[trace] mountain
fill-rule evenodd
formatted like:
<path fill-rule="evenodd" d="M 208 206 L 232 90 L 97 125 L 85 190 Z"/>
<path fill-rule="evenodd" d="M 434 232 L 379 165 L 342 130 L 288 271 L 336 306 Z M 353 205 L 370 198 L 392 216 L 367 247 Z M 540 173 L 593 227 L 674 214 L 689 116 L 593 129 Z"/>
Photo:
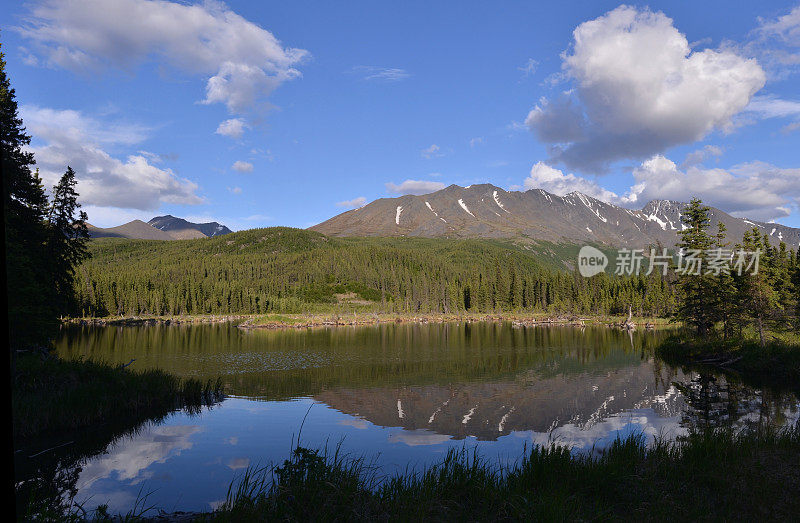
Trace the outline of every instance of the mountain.
<path fill-rule="evenodd" d="M 193 223 L 186 220 L 169 215 L 155 217 L 148 222 L 152 226 L 159 230 L 168 232 L 174 237 L 178 239 L 187 239 L 201 237 L 213 237 L 228 234 L 232 232 L 229 228 L 217 222 L 199 223 Z"/>
<path fill-rule="evenodd" d="M 140 220 L 135 220 L 119 226 L 108 228 L 99 228 L 87 223 L 91 238 L 115 237 L 120 238 L 158 240 L 175 240 L 203 238 L 227 234 L 233 232 L 227 227 L 216 222 L 197 224 L 169 215 L 152 218 L 148 224 Z"/>
<path fill-rule="evenodd" d="M 135 239 L 160 240 L 172 240 L 177 239 L 168 233 L 155 228 L 148 224 L 140 220 L 134 220 L 125 224 L 110 228 L 99 228 L 87 223 L 89 233 L 92 238 L 112 237 Z"/>
<path fill-rule="evenodd" d="M 604 202 L 578 192 L 573 192 L 562 197 L 539 189 L 524 191 L 507 191 L 489 183 L 464 187 L 453 185 L 436 192 L 420 196 L 412 195 L 378 199 L 363 207 L 345 212 L 310 228 L 330 236 L 395 236 L 493 238 L 527 238 L 555 242 L 578 243 L 599 243 L 618 247 L 641 248 L 660 243 L 666 247 L 674 246 L 677 240 L 676 232 L 683 226 L 680 219 L 685 203 L 667 200 L 652 200 L 640 210 L 631 210 Z M 775 245 L 783 241 L 793 249 L 800 245 L 800 229 L 735 217 L 719 209 L 710 208 L 711 230 L 715 231 L 719 220 L 727 226 L 727 236 L 732 242 L 739 241 L 747 230 L 757 227 L 768 235 Z"/>
<path fill-rule="evenodd" d="M 405 430 L 393 436 L 409 445 L 441 442 L 451 438 L 458 440 L 471 436 L 482 441 L 494 441 L 513 432 L 534 432 L 545 436 L 552 431 L 556 433 L 600 437 L 604 432 L 617 427 L 611 420 L 635 409 L 647 416 L 646 409 L 652 409 L 654 418 L 676 418 L 684 401 L 671 381 L 685 382 L 685 375 L 666 369 L 658 369 L 655 377 L 652 364 L 640 363 L 595 374 L 583 372 L 565 380 L 563 376 L 551 377 L 538 375 L 534 372 L 522 372 L 514 379 L 486 382 L 475 381 L 458 384 L 409 385 L 400 387 L 378 387 L 354 389 L 332 388 L 315 395 L 314 399 L 344 413 L 366 420 L 375 425 L 387 427 L 401 427 Z"/>

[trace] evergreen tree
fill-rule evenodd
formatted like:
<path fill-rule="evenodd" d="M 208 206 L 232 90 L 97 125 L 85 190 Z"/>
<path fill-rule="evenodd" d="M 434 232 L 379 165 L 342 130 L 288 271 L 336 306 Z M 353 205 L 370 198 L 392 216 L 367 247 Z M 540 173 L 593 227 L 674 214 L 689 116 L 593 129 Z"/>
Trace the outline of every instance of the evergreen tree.
<path fill-rule="evenodd" d="M 86 244 L 89 238 L 86 222 L 87 216 L 84 211 L 79 211 L 78 194 L 75 190 L 77 182 L 74 171 L 69 167 L 53 190 L 52 201 L 47 218 L 48 236 L 45 249 L 52 278 L 55 307 L 59 313 L 67 313 L 71 307 L 74 295 L 73 284 L 75 268 L 88 256 Z"/>
<path fill-rule="evenodd" d="M 713 327 L 717 315 L 714 305 L 713 293 L 715 286 L 714 277 L 706 271 L 707 253 L 715 245 L 715 238 L 709 235 L 708 230 L 710 224 L 709 210 L 698 198 L 693 198 L 683 211 L 681 219 L 686 228 L 678 232 L 679 240 L 678 245 L 683 255 L 683 270 L 678 282 L 681 298 L 681 302 L 676 316 L 695 329 L 698 335 L 705 338 Z M 690 259 L 697 260 L 697 265 L 691 265 Z"/>
<path fill-rule="evenodd" d="M 726 241 L 726 226 L 721 220 L 718 224 L 718 230 L 715 240 L 715 253 L 714 260 L 718 263 L 711 272 L 715 277 L 713 292 L 714 320 L 722 323 L 723 339 L 728 339 L 732 333 L 733 328 L 740 316 L 740 310 L 735 299 L 736 289 L 733 277 L 730 270 L 731 252 Z"/>
<path fill-rule="evenodd" d="M 0 51 L 0 158 L 2 162 L 3 198 L 5 225 L 5 247 L 10 347 L 14 348 L 44 343 L 55 327 L 51 303 L 42 299 L 50 290 L 50 284 L 45 264 L 44 247 L 47 232 L 44 220 L 47 209 L 47 198 L 38 173 L 30 169 L 35 162 L 32 154 L 23 148 L 31 142 L 19 117 L 15 93 L 7 76 L 4 55 Z"/>
<path fill-rule="evenodd" d="M 773 316 L 778 301 L 778 297 L 774 287 L 773 277 L 774 265 L 769 243 L 768 237 L 762 236 L 758 228 L 754 227 L 751 231 L 746 232 L 741 245 L 741 249 L 758 257 L 758 267 L 753 266 L 744 271 L 739 282 L 740 288 L 738 294 L 744 314 L 748 321 L 754 325 L 758 331 L 761 345 L 765 345 L 764 331 Z"/>

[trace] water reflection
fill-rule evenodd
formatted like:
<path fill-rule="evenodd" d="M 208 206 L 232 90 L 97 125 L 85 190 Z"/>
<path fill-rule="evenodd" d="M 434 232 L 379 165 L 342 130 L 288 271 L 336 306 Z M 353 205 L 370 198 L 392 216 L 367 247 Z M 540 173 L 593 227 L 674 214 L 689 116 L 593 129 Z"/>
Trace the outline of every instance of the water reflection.
<path fill-rule="evenodd" d="M 58 484 L 62 497 L 76 492 L 79 500 L 91 499 L 90 505 L 108 502 L 113 510 L 126 511 L 141 489 L 153 493 L 147 502 L 168 510 L 209 510 L 224 497 L 233 475 L 248 466 L 284 460 L 303 420 L 303 443 L 314 448 L 341 442 L 345 452 L 371 457 L 388 474 L 434 463 L 451 447 L 479 447 L 482 453 L 500 460 L 516 461 L 525 445 L 560 441 L 580 451 L 603 448 L 618 436 L 634 432 L 676 438 L 690 430 L 729 425 L 767 424 L 780 427 L 798 421 L 798 401 L 790 394 L 757 390 L 721 377 L 681 371 L 655 360 L 652 349 L 665 334 L 657 331 L 628 333 L 604 328 L 513 328 L 509 325 L 481 323 L 437 325 L 384 325 L 368 327 L 277 331 L 243 331 L 229 325 L 201 326 L 78 328 L 66 329 L 57 346 L 62 356 L 99 358 L 117 364 L 135 358 L 137 368 L 158 367 L 181 376 L 222 377 L 231 399 L 196 415 L 180 412 L 141 427 L 121 438 L 111 431 L 104 445 L 86 446 L 83 454 L 74 449 L 61 456 L 54 450 L 46 467 L 27 466 L 28 475 Z"/>
<path fill-rule="evenodd" d="M 728 379 L 724 376 L 717 376 L 706 373 L 701 373 L 675 385 L 685 399 L 686 404 L 681 421 L 685 427 L 701 430 L 725 427 L 731 427 L 739 429 L 747 427 L 764 428 L 776 428 L 794 425 L 800 417 L 800 406 L 796 397 L 791 394 L 752 388 Z"/>

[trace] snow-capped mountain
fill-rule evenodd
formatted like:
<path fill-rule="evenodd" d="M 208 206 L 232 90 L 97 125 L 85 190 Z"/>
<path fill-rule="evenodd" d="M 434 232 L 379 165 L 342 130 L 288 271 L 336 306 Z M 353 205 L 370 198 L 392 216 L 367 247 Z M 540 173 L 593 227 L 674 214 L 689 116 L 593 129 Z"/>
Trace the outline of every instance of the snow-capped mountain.
<path fill-rule="evenodd" d="M 547 241 L 600 243 L 618 247 L 641 248 L 659 243 L 665 247 L 675 246 L 678 231 L 682 228 L 681 213 L 686 203 L 666 200 L 651 201 L 640 210 L 632 210 L 604 202 L 578 192 L 560 196 L 538 189 L 523 191 L 507 191 L 489 183 L 464 187 L 454 185 L 427 195 L 407 195 L 376 200 L 358 209 L 350 210 L 312 227 L 316 231 L 333 236 L 408 236 L 433 237 L 528 238 Z M 800 246 L 800 229 L 735 217 L 719 209 L 711 208 L 711 231 L 715 233 L 719 220 L 726 225 L 728 241 L 738 242 L 747 230 L 757 227 L 776 245 L 782 241 L 792 248 Z"/>

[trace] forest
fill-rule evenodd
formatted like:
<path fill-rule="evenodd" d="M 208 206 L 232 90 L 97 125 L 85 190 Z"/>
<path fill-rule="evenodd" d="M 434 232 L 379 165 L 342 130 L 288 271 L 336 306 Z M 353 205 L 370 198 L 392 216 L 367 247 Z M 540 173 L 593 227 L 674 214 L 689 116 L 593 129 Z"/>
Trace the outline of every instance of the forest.
<path fill-rule="evenodd" d="M 470 239 L 378 238 L 335 238 L 304 230 L 276 227 L 243 231 L 216 238 L 172 241 L 100 239 L 89 242 L 89 257 L 75 272 L 75 299 L 71 315 L 85 317 L 149 315 L 250 314 L 274 312 L 305 313 L 356 309 L 367 312 L 408 313 L 508 312 L 521 311 L 574 314 L 623 314 L 631 308 L 635 315 L 669 317 L 679 312 L 681 290 L 673 267 L 664 275 L 658 270 L 627 276 L 615 276 L 605 272 L 586 279 L 573 270 L 559 269 L 552 262 L 553 253 L 563 256 L 571 250 L 555 244 L 536 251 L 512 242 Z M 775 307 L 794 315 L 799 286 L 798 254 L 784 245 L 773 247 L 759 236 L 758 247 L 764 249 L 761 274 L 769 288 L 776 289 Z"/>
<path fill-rule="evenodd" d="M 76 308 L 72 313 L 81 316 L 130 315 L 146 314 L 161 315 L 284 312 L 297 313 L 336 309 L 339 295 L 354 295 L 363 309 L 378 312 L 434 313 L 520 311 L 550 311 L 584 313 L 627 312 L 629 305 L 639 314 L 668 315 L 675 309 L 675 289 L 669 278 L 654 273 L 650 276 L 617 278 L 602 274 L 586 279 L 570 271 L 555 269 L 524 248 L 511 243 L 485 240 L 386 238 L 333 238 L 305 230 L 278 227 L 244 231 L 217 238 L 168 242 L 106 239 L 90 242 L 90 258 L 77 269 L 75 282 Z"/>

